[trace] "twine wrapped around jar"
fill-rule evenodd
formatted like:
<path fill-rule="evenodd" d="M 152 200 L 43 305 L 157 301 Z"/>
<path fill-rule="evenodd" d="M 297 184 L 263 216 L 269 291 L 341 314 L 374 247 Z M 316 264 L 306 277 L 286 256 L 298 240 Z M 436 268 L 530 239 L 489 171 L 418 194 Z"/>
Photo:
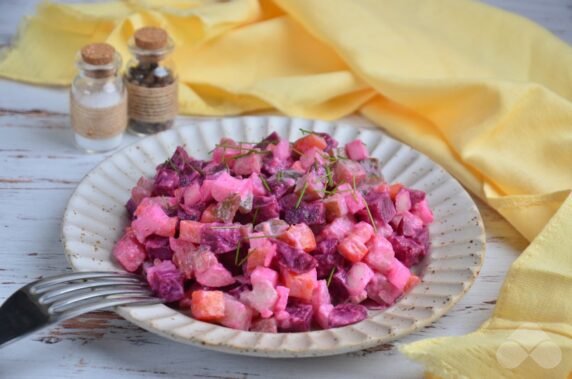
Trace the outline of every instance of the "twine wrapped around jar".
<path fill-rule="evenodd" d="M 126 80 L 126 85 L 129 96 L 128 107 L 129 117 L 134 120 L 150 123 L 159 123 L 166 122 L 175 118 L 178 112 L 178 92 L 177 79 L 171 83 L 161 87 L 145 87 Z"/>
<path fill-rule="evenodd" d="M 106 139 L 114 137 L 124 132 L 127 124 L 127 107 L 126 103 L 127 99 L 125 94 L 121 101 L 113 106 L 105 107 L 87 107 L 76 100 L 74 96 L 70 96 L 70 105 L 71 125 L 75 132 L 83 137 L 91 139 Z"/>

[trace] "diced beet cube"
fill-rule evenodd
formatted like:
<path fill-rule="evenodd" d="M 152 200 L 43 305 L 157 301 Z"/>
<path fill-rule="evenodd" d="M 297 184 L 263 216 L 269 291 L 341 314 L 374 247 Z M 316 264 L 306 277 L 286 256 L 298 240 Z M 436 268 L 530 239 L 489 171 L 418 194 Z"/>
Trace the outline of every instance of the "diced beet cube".
<path fill-rule="evenodd" d="M 393 304 L 396 299 L 402 294 L 402 290 L 399 289 L 390 283 L 384 275 L 376 273 L 368 285 L 367 288 L 368 297 L 379 304 L 384 305 L 389 305 Z"/>
<path fill-rule="evenodd" d="M 347 274 L 344 270 L 337 269 L 333 275 L 330 284 L 329 289 L 333 305 L 334 304 L 339 304 L 347 301 L 350 295 L 347 286 Z"/>
<path fill-rule="evenodd" d="M 426 199 L 426 193 L 422 191 L 418 190 L 411 189 L 407 189 L 409 192 L 410 199 L 412 207 L 413 206 Z"/>
<path fill-rule="evenodd" d="M 224 293 L 224 317 L 220 321 L 222 325 L 230 328 L 242 330 L 249 330 L 251 324 L 253 313 L 249 307 L 237 300 L 233 297 Z"/>
<path fill-rule="evenodd" d="M 430 239 L 429 230 L 427 226 L 425 226 L 414 238 L 414 240 L 422 246 L 423 246 L 424 250 L 424 253 L 426 256 L 429 252 L 430 248 Z"/>
<path fill-rule="evenodd" d="M 147 237 L 153 234 L 168 237 L 174 236 L 176 230 L 176 226 L 178 221 L 176 217 L 168 217 L 167 215 L 160 205 L 153 201 L 152 198 L 145 198 L 138 206 L 135 212 L 136 219 L 131 224 L 133 231 L 139 242 L 144 242 Z"/>
<path fill-rule="evenodd" d="M 253 203 L 253 212 L 256 212 L 256 224 L 271 219 L 280 217 L 280 206 L 275 196 L 255 196 Z"/>
<path fill-rule="evenodd" d="M 154 184 L 154 180 L 142 176 L 138 181 L 135 187 L 131 191 L 131 197 L 135 204 L 135 206 L 139 205 L 142 200 L 147 197 L 150 197 L 152 194 Z"/>
<path fill-rule="evenodd" d="M 237 175 L 248 176 L 254 173 L 260 173 L 262 165 L 262 158 L 260 154 L 253 153 L 242 157 L 235 159 L 232 170 Z"/>
<path fill-rule="evenodd" d="M 180 204 L 177 213 L 177 217 L 181 220 L 197 221 L 201 219 L 202 210 L 200 209 L 195 208 L 187 206 L 184 204 Z"/>
<path fill-rule="evenodd" d="M 186 151 L 182 146 L 178 146 L 172 156 L 168 165 L 174 169 L 181 171 L 185 171 L 186 167 L 192 160 Z"/>
<path fill-rule="evenodd" d="M 353 183 L 359 184 L 366 176 L 365 170 L 363 168 L 359 163 L 351 160 L 338 160 L 334 166 L 333 175 L 334 181 L 337 183 L 342 183 L 344 182 L 353 185 Z"/>
<path fill-rule="evenodd" d="M 282 140 L 278 133 L 274 132 L 273 132 L 267 136 L 263 139 L 257 144 L 256 143 L 255 147 L 260 149 L 264 149 L 270 145 L 271 144 L 277 144 Z"/>
<path fill-rule="evenodd" d="M 206 321 L 221 321 L 225 316 L 225 304 L 224 293 L 221 291 L 215 291 L 197 290 L 192 292 L 191 312 L 193 317 L 199 320 Z"/>
<path fill-rule="evenodd" d="M 420 262 L 425 255 L 425 251 L 424 247 L 413 239 L 402 236 L 396 235 L 392 235 L 387 238 L 392 245 L 395 253 L 395 257 L 401 261 L 406 267 L 411 267 L 416 264 Z"/>
<path fill-rule="evenodd" d="M 271 193 L 278 199 L 293 191 L 295 187 L 296 183 L 296 179 L 290 177 L 286 177 L 278 178 L 274 176 L 267 181 L 271 189 Z"/>
<path fill-rule="evenodd" d="M 252 323 L 252 325 L 250 329 L 250 331 L 256 332 L 273 333 L 277 333 L 278 329 L 277 328 L 277 323 L 275 319 L 276 318 L 270 318 L 266 319 L 260 319 Z"/>
<path fill-rule="evenodd" d="M 327 133 L 315 133 L 317 134 L 323 138 L 326 142 L 327 145 L 324 151 L 328 153 L 334 149 L 338 147 L 338 143 L 332 136 Z"/>
<path fill-rule="evenodd" d="M 168 237 L 164 237 L 155 235 L 150 235 L 146 240 L 145 245 L 145 249 L 149 258 L 152 260 L 156 259 L 163 260 L 169 260 L 173 257 L 173 252 L 170 246 Z"/>
<path fill-rule="evenodd" d="M 289 316 L 288 319 L 280 323 L 280 330 L 283 332 L 305 332 L 310 330 L 313 316 L 313 310 L 311 305 L 307 304 L 298 304 L 291 306 L 289 306 L 285 309 Z"/>
<path fill-rule="evenodd" d="M 162 261 L 146 269 L 146 278 L 151 288 L 156 295 L 167 302 L 172 302 L 180 300 L 184 297 L 183 278 L 176 266 L 170 261 Z"/>
<path fill-rule="evenodd" d="M 364 306 L 357 304 L 340 304 L 335 306 L 329 315 L 329 326 L 332 328 L 345 326 L 357 323 L 367 318 L 367 310 Z"/>
<path fill-rule="evenodd" d="M 214 224 L 212 225 L 204 225 L 201 231 L 201 245 L 207 247 L 216 254 L 219 254 L 235 250 L 242 237 L 239 229 L 231 227 L 224 229 L 222 224 Z"/>
<path fill-rule="evenodd" d="M 291 199 L 283 200 L 292 196 L 296 199 L 296 195 L 289 195 L 280 200 L 283 211 L 285 221 L 290 224 L 297 224 L 304 223 L 308 225 L 323 224 L 326 219 L 324 203 L 320 201 L 308 202 L 302 201 L 296 209 L 296 203 L 291 207 L 289 203 Z"/>
<path fill-rule="evenodd" d="M 129 219 L 132 220 L 134 216 L 134 213 L 137 207 L 137 205 L 133 199 L 131 198 L 130 198 L 125 205 L 125 206 Z"/>
<path fill-rule="evenodd" d="M 315 259 L 309 254 L 300 249 L 292 247 L 284 242 L 278 241 L 276 242 L 278 261 L 279 265 L 283 268 L 294 273 L 300 274 L 308 272 L 316 267 L 317 263 Z"/>
<path fill-rule="evenodd" d="M 356 139 L 346 144 L 345 151 L 348 157 L 353 160 L 358 161 L 366 159 L 370 156 L 366 146 L 361 140 Z"/>
<path fill-rule="evenodd" d="M 399 225 L 398 231 L 403 235 L 407 237 L 414 237 L 419 234 L 424 227 L 424 223 L 420 218 L 413 214 L 409 212 L 404 212 L 401 223 Z"/>
<path fill-rule="evenodd" d="M 116 244 L 113 249 L 113 255 L 125 270 L 129 272 L 136 272 L 146 258 L 146 252 L 144 246 L 138 242 L 138 241 L 130 228 L 128 228 L 123 236 Z"/>
<path fill-rule="evenodd" d="M 373 218 L 382 222 L 383 223 L 389 223 L 396 214 L 396 210 L 392 200 L 389 194 L 385 192 L 381 192 L 370 191 L 366 196 L 366 200 L 371 213 Z"/>
<path fill-rule="evenodd" d="M 180 185 L 179 175 L 176 171 L 166 168 L 162 168 L 157 174 L 155 179 L 154 186 L 154 194 L 158 195 L 162 195 L 171 196 L 174 192 Z"/>

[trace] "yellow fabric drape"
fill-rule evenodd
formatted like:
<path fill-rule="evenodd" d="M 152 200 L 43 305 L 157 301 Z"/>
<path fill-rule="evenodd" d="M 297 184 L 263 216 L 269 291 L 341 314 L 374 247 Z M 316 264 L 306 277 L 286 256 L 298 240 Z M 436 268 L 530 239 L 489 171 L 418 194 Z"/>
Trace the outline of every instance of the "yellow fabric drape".
<path fill-rule="evenodd" d="M 230 0 L 136 0 L 98 4 L 64 5 L 45 3 L 24 23 L 14 48 L 4 53 L 0 63 L 0 76 L 40 84 L 68 85 L 74 75 L 73 57 L 82 45 L 96 41 L 108 41 L 126 58 L 126 42 L 135 29 L 146 24 L 165 27 L 178 45 L 174 55 L 180 78 L 180 109 L 184 114 L 227 115 L 278 109 L 286 114 L 311 118 L 334 119 L 358 111 L 404 141 L 423 152 L 451 171 L 464 185 L 498 211 L 532 243 L 510 269 L 492 318 L 476 332 L 466 336 L 425 340 L 402 347 L 406 355 L 424 362 L 431 373 L 445 377 L 548 377 L 566 377 L 572 369 L 572 310 L 569 296 L 572 291 L 572 158 L 572 49 L 540 27 L 518 16 L 467 0 Z M 512 369 L 498 355 L 514 335 L 533 336 L 538 328 L 555 344 L 562 359 L 551 369 L 529 357 Z"/>

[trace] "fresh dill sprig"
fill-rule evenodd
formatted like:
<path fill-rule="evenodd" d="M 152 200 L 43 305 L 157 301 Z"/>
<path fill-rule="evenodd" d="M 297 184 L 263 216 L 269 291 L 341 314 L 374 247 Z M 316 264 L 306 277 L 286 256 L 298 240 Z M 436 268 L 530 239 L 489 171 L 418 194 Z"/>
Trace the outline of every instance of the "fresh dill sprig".
<path fill-rule="evenodd" d="M 305 129 L 301 128 L 299 128 L 299 129 L 303 135 L 312 134 L 319 135 L 319 133 Z"/>
<path fill-rule="evenodd" d="M 301 203 L 302 199 L 303 198 L 308 185 L 308 182 L 306 181 L 297 200 L 295 207 L 295 209 L 298 209 Z"/>
<path fill-rule="evenodd" d="M 208 228 L 215 230 L 233 229 L 238 229 L 242 228 L 242 225 L 225 225 L 221 226 L 211 226 Z"/>
<path fill-rule="evenodd" d="M 242 266 L 247 260 L 256 250 L 257 249 L 253 249 L 237 263 L 238 266 Z"/>
<path fill-rule="evenodd" d="M 373 217 L 366 200 L 363 197 L 362 200 L 365 206 L 369 218 L 375 233 L 377 234 L 377 227 L 373 218 Z M 358 202 L 357 193 L 356 178 L 357 177 L 353 176 L 353 185 L 354 199 Z"/>
<path fill-rule="evenodd" d="M 325 165 L 326 174 L 327 178 L 327 185 L 331 187 L 334 185 L 333 181 L 333 177 L 331 169 L 329 165 Z"/>
<path fill-rule="evenodd" d="M 253 225 L 256 225 L 256 222 L 260 208 L 258 207 L 259 208 L 255 208 L 253 217 L 252 222 Z"/>
<path fill-rule="evenodd" d="M 241 245 L 241 241 L 239 240 L 237 244 L 236 250 L 235 253 L 235 265 L 238 265 L 240 252 Z"/>
<path fill-rule="evenodd" d="M 327 279 L 327 281 L 326 283 L 328 288 L 330 286 L 333 276 L 336 270 L 336 266 L 333 266 L 333 267 Z"/>
<path fill-rule="evenodd" d="M 260 179 L 263 185 L 268 192 L 271 193 L 272 191 L 267 181 L 263 176 L 259 176 Z"/>

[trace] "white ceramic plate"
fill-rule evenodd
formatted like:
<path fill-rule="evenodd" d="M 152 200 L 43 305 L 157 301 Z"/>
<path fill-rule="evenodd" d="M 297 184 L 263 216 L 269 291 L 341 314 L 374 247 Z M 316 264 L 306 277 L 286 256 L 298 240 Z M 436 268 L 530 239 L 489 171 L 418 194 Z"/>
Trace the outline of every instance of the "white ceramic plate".
<path fill-rule="evenodd" d="M 474 281 L 480 270 L 485 250 L 485 236 L 481 217 L 471 198 L 456 180 L 424 155 L 378 131 L 361 129 L 337 123 L 278 117 L 242 117 L 206 120 L 146 138 L 116 153 L 99 165 L 84 178 L 70 199 L 63 219 L 63 238 L 66 255 L 73 269 L 79 271 L 102 270 L 121 270 L 111 258 L 111 251 L 127 222 L 124 206 L 130 195 L 130 190 L 141 175 L 152 176 L 157 165 L 167 159 L 178 145 L 185 145 L 188 152 L 198 158 L 207 158 L 207 153 L 224 135 L 238 140 L 257 141 L 274 130 L 292 141 L 301 136 L 300 128 L 332 134 L 342 145 L 356 138 L 361 139 L 367 146 L 372 156 L 381 159 L 386 180 L 425 191 L 435 215 L 435 221 L 430 228 L 432 250 L 420 284 L 386 311 L 370 311 L 368 319 L 354 325 L 322 331 L 274 334 L 239 331 L 195 320 L 164 305 L 117 308 L 119 314 L 142 328 L 179 342 L 202 346 L 226 352 L 271 357 L 295 357 L 333 355 L 367 348 L 387 342 L 420 329 L 442 316 L 461 298 Z"/>

